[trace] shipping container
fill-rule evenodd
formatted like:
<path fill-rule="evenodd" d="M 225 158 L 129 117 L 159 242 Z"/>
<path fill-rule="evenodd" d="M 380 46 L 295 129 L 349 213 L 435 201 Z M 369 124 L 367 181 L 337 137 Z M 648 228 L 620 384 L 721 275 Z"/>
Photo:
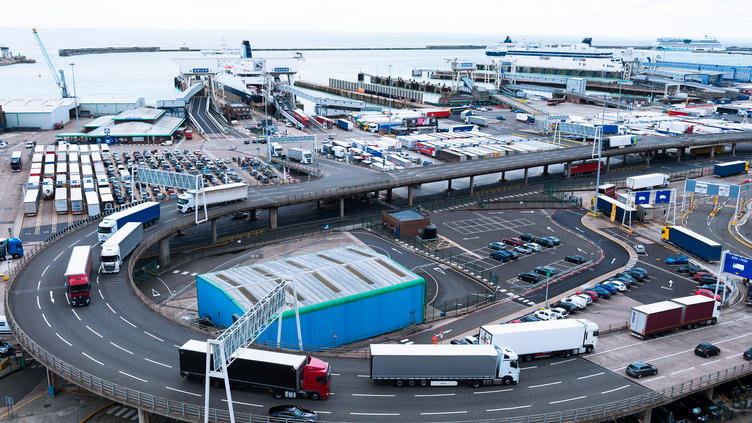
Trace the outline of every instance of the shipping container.
<path fill-rule="evenodd" d="M 671 243 L 684 250 L 689 252 L 706 261 L 716 261 L 721 259 L 722 245 L 712 240 L 689 229 L 679 226 L 666 226 L 662 228 L 661 239 Z"/>
<path fill-rule="evenodd" d="M 626 187 L 633 191 L 648 189 L 668 187 L 670 180 L 668 174 L 658 173 L 651 173 L 653 174 L 648 174 L 630 177 L 626 177 Z"/>
<path fill-rule="evenodd" d="M 536 357 L 546 357 L 556 355 L 567 357 L 576 354 L 591 352 L 597 347 L 599 332 L 597 323 L 584 319 L 563 319 L 561 320 L 554 320 L 508 324 L 486 325 L 480 327 L 479 344 L 489 344 L 509 348 L 517 353 L 521 360 L 530 361 Z"/>
<path fill-rule="evenodd" d="M 749 163 L 745 161 L 731 161 L 733 162 L 728 162 L 716 164 L 714 166 L 713 174 L 720 177 L 724 177 L 734 175 L 745 173 L 749 170 Z"/>

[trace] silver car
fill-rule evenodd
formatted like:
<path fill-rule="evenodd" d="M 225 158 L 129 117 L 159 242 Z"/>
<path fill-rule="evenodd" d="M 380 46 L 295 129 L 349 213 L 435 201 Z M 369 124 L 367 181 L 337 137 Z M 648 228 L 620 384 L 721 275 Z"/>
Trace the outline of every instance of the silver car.
<path fill-rule="evenodd" d="M 646 254 L 646 250 L 644 245 L 640 244 L 635 244 L 633 247 L 636 253 L 639 254 Z"/>
<path fill-rule="evenodd" d="M 543 247 L 536 243 L 524 243 L 523 246 L 535 252 L 539 252 L 542 251 Z"/>
<path fill-rule="evenodd" d="M 531 254 L 533 251 L 530 249 L 526 247 L 522 246 L 516 246 L 513 250 L 516 252 L 523 254 Z"/>

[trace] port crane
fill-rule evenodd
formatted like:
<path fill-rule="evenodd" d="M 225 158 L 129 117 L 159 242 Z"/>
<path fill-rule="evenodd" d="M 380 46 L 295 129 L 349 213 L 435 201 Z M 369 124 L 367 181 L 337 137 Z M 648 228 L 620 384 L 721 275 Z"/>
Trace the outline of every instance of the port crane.
<path fill-rule="evenodd" d="M 39 46 L 44 58 L 52 74 L 56 84 L 59 88 L 61 92 L 63 98 L 68 98 L 70 97 L 68 93 L 63 70 L 57 70 L 54 65 L 41 40 L 37 32 L 36 28 L 32 28 L 32 31 L 37 42 Z"/>

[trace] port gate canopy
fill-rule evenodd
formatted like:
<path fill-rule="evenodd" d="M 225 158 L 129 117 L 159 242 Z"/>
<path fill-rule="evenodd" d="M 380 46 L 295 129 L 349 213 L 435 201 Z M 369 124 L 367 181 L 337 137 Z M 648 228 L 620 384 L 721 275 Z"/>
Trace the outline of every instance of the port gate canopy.
<path fill-rule="evenodd" d="M 299 309 L 302 343 L 307 346 L 330 347 L 393 331 L 414 323 L 422 323 L 425 298 L 425 280 L 387 257 L 356 245 L 347 245 L 340 247 L 203 274 L 196 276 L 199 316 L 208 318 L 217 326 L 230 326 L 237 317 L 243 315 L 283 281 L 290 280 L 295 284 Z M 282 343 L 297 346 L 298 341 L 292 288 L 289 284 L 285 289 L 288 300 L 282 319 Z M 276 344 L 277 331 L 276 322 L 259 337 L 260 342 Z"/>
<path fill-rule="evenodd" d="M 717 195 L 725 197 L 738 198 L 740 194 L 740 186 L 736 185 L 718 184 L 706 181 L 699 181 L 692 179 L 687 179 L 685 183 L 685 192 L 696 193 L 713 196 Z"/>

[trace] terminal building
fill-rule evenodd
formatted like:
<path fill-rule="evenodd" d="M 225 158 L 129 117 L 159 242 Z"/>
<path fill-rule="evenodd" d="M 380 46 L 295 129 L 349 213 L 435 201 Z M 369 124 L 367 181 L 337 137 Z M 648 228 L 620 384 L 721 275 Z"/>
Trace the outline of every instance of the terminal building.
<path fill-rule="evenodd" d="M 58 124 L 62 126 L 69 122 L 75 115 L 75 100 L 71 98 L 41 99 L 11 98 L 0 98 L 0 106 L 3 116 L 0 120 L 4 120 L 6 129 L 11 130 L 47 130 L 52 129 Z"/>
<path fill-rule="evenodd" d="M 141 107 L 133 109 L 128 109 L 116 115 L 107 115 L 101 116 L 81 126 L 82 133 L 64 133 L 56 135 L 57 140 L 88 143 L 99 142 L 105 142 L 109 139 L 111 143 L 159 143 L 163 141 L 174 139 L 185 119 L 180 117 L 167 116 L 165 110 L 146 107 Z"/>
<path fill-rule="evenodd" d="M 425 280 L 385 256 L 355 245 L 341 247 L 198 275 L 196 279 L 199 317 L 207 318 L 220 327 L 228 327 L 283 280 L 292 280 L 296 286 L 303 346 L 309 347 L 330 348 L 390 332 L 422 322 L 426 293 Z M 281 343 L 285 346 L 297 347 L 298 343 L 292 287 L 288 285 L 288 304 L 283 314 Z M 277 320 L 259 338 L 258 343 L 276 346 L 277 334 Z"/>

